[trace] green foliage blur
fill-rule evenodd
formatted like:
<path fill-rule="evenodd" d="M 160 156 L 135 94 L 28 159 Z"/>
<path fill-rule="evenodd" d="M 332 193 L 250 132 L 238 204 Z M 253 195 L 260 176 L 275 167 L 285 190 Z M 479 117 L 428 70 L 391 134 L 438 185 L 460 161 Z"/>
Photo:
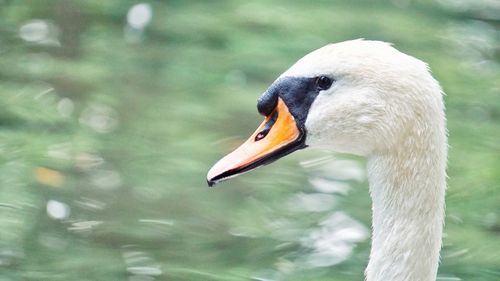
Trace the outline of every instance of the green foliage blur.
<path fill-rule="evenodd" d="M 368 261 L 369 236 L 350 244 L 346 254 L 317 255 L 314 237 L 325 227 L 323 223 L 330 215 L 347 220 L 362 234 L 370 229 L 370 202 L 363 170 L 364 160 L 347 156 L 325 156 L 325 152 L 303 151 L 213 189 L 206 187 L 205 176 L 209 166 L 247 137 L 262 120 L 255 110 L 256 99 L 279 74 L 303 55 L 330 42 L 361 38 L 390 41 L 400 50 L 427 62 L 446 92 L 447 115 L 450 136 L 449 179 L 444 247 L 438 280 L 500 280 L 500 8 L 495 1 L 453 0 L 247 1 L 157 1 L 143 2 L 124 0 L 0 0 L 0 280 L 294 280 L 363 280 L 363 271 Z M 351 164 L 357 176 L 331 180 L 348 191 L 334 195 L 314 189 L 320 179 L 327 182 L 318 165 L 307 168 L 309 162 L 329 163 L 337 161 Z"/>

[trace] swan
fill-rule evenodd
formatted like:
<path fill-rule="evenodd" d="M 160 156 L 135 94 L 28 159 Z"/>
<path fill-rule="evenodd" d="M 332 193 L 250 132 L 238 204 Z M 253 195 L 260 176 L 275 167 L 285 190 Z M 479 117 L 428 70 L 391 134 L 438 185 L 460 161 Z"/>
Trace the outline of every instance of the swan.
<path fill-rule="evenodd" d="M 436 280 L 442 237 L 446 182 L 447 144 L 447 134 L 443 101 L 443 92 L 439 84 L 431 75 L 427 64 L 396 49 L 389 43 L 360 39 L 327 45 L 304 56 L 274 81 L 258 100 L 257 109 L 265 118 L 263 122 L 245 143 L 216 163 L 208 172 L 207 181 L 210 186 L 263 165 L 268 164 L 294 151 L 308 147 L 324 149 L 367 157 L 369 190 L 372 201 L 372 241 L 369 261 L 365 273 L 367 281 L 425 281 Z"/>

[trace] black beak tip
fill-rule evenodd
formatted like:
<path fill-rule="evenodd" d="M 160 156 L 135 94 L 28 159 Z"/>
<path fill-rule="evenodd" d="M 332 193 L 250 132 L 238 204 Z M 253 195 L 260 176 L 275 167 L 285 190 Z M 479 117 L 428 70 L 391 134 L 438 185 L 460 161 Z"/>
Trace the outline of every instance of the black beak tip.
<path fill-rule="evenodd" d="M 216 181 L 211 180 L 207 179 L 207 183 L 209 187 L 214 187 L 216 185 Z"/>

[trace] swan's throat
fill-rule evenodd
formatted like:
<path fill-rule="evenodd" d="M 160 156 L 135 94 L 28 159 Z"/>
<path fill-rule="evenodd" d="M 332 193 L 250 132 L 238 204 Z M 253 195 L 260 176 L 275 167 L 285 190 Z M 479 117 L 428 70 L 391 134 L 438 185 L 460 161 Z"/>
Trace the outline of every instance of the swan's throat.
<path fill-rule="evenodd" d="M 397 150 L 385 154 L 369 157 L 368 168 L 373 216 L 373 228 L 372 247 L 369 264 L 366 271 L 367 281 L 427 281 L 436 280 L 441 245 L 444 210 L 446 151 L 446 137 L 444 133 L 438 131 L 425 137 L 417 136 L 410 136 L 398 146 Z"/>

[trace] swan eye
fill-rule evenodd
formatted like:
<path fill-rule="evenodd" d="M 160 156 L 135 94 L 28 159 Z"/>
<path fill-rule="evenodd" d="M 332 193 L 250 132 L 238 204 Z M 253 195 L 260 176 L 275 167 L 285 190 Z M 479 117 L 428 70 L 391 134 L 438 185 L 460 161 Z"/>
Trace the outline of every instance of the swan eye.
<path fill-rule="evenodd" d="M 330 78 L 325 76 L 320 76 L 319 78 L 318 76 L 316 83 L 319 90 L 326 90 L 330 88 L 333 82 L 334 81 Z"/>

